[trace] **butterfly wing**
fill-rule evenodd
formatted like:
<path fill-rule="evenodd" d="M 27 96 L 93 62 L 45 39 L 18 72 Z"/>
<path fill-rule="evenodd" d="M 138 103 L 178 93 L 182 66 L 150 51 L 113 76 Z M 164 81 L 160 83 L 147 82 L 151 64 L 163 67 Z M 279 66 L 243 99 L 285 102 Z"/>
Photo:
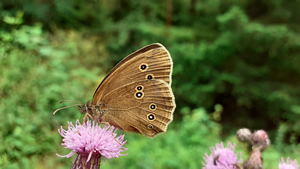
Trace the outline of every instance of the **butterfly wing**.
<path fill-rule="evenodd" d="M 173 94 L 171 89 L 169 85 L 165 82 L 161 80 L 144 80 L 140 81 L 134 82 L 127 84 L 112 91 L 103 97 L 101 107 L 100 105 L 100 110 L 105 112 L 100 121 L 108 122 L 113 125 L 125 131 L 137 132 L 143 134 L 147 136 L 152 137 L 156 136 L 158 133 L 165 132 L 169 123 L 172 121 L 173 114 L 175 107 L 175 103 Z"/>
<path fill-rule="evenodd" d="M 173 63 L 169 53 L 163 45 L 156 43 L 147 46 L 131 54 L 118 63 L 104 79 L 98 87 L 95 92 L 93 98 L 93 105 L 99 105 L 102 97 L 111 91 L 123 85 L 131 83 L 133 81 L 143 80 L 149 78 L 155 79 L 159 79 L 164 81 L 171 86 L 171 79 L 172 67 Z"/>
<path fill-rule="evenodd" d="M 98 121 L 107 122 L 125 131 L 137 132 L 152 137 L 162 132 L 166 131 L 167 126 L 172 120 L 175 104 L 174 98 L 171 87 L 172 60 L 169 53 L 163 45 L 157 43 L 145 47 L 131 54 L 118 63 L 99 85 L 94 94 L 93 99 L 93 105 L 100 106 L 100 110 L 104 113 Z M 138 98 L 142 92 L 142 98 Z M 154 106 L 157 108 L 152 109 L 150 108 Z"/>

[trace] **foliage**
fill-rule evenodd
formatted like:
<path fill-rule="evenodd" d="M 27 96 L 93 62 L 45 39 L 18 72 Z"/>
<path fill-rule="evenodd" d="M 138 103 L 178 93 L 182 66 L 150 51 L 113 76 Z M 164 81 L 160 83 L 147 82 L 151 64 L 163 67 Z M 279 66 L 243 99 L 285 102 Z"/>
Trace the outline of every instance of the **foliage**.
<path fill-rule="evenodd" d="M 55 157 L 56 147 L 60 143 L 54 140 L 61 140 L 57 134 L 57 130 L 60 124 L 64 124 L 66 118 L 76 119 L 77 114 L 70 114 L 70 110 L 65 110 L 63 117 L 59 114 L 53 118 L 52 113 L 54 109 L 60 107 L 59 102 L 59 98 L 65 98 L 77 100 L 86 96 L 81 93 L 83 85 L 96 87 L 94 85 L 98 80 L 96 75 L 99 70 L 91 69 L 89 70 L 81 65 L 78 60 L 71 60 L 70 56 L 78 55 L 79 58 L 81 53 L 79 45 L 72 42 L 77 37 L 69 37 L 66 42 L 57 44 L 49 44 L 48 38 L 47 34 L 42 33 L 41 25 L 23 26 L 11 32 L 12 40 L 5 43 L 1 43 L 1 81 L 0 86 L 1 101 L 0 106 L 2 117 L 0 122 L 1 134 L 1 144 L 6 146 L 0 147 L 1 155 L 13 163 L 8 163 L 8 168 L 15 168 L 16 162 L 25 168 L 32 168 L 31 162 L 51 153 Z M 77 93 L 77 94 L 70 96 L 69 93 Z M 59 36 L 55 38 L 59 41 Z"/>
<path fill-rule="evenodd" d="M 120 168 L 199 168 L 204 154 L 208 148 L 221 140 L 231 140 L 237 128 L 246 127 L 253 129 L 265 129 L 270 135 L 273 146 L 264 154 L 265 168 L 275 168 L 280 156 L 290 156 L 299 160 L 300 117 L 299 68 L 300 58 L 299 9 L 300 1 L 295 0 L 287 2 L 282 0 L 269 1 L 209 0 L 200 1 L 192 0 L 140 1 L 96 0 L 92 1 L 74 0 L 55 1 L 15 0 L 5 0 L 0 2 L 0 112 L 2 116 L 0 123 L 0 168 L 68 168 L 69 161 L 56 158 L 55 153 L 61 153 L 60 140 L 57 130 L 60 125 L 66 125 L 66 121 L 74 121 L 80 117 L 78 112 L 71 108 L 62 111 L 52 118 L 52 111 L 62 106 L 59 101 L 65 99 L 77 100 L 84 102 L 91 98 L 94 90 L 112 66 L 133 51 L 145 45 L 157 42 L 164 44 L 171 53 L 174 64 L 172 88 L 175 94 L 177 106 L 174 119 L 167 133 L 151 139 L 132 134 L 126 134 L 128 140 L 129 156 L 108 163 L 103 167 Z M 240 147 L 246 152 L 246 148 Z"/>

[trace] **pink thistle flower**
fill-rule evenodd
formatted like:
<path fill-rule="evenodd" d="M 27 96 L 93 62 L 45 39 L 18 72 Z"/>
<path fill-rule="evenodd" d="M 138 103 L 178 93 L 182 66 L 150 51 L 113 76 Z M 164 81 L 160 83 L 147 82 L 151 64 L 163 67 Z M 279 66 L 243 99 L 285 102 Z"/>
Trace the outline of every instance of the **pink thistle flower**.
<path fill-rule="evenodd" d="M 279 169 L 299 169 L 299 166 L 296 160 L 292 160 L 288 157 L 285 163 L 283 156 L 279 162 Z"/>
<path fill-rule="evenodd" d="M 59 131 L 60 135 L 63 137 L 62 144 L 68 149 L 72 150 L 68 155 L 62 156 L 57 154 L 57 156 L 62 157 L 70 158 L 72 156 L 76 153 L 78 154 L 76 159 L 71 168 L 100 168 L 100 160 L 103 155 L 105 161 L 105 158 L 111 159 L 112 158 L 117 158 L 120 156 L 124 156 L 128 154 L 121 154 L 121 152 L 124 152 L 128 149 L 122 146 L 127 142 L 124 139 L 124 134 L 117 137 L 116 131 L 118 130 L 111 126 L 105 125 L 103 128 L 95 122 L 91 123 L 90 119 L 84 124 L 80 124 L 78 119 L 75 126 L 70 122 L 68 122 L 68 130 L 64 130 L 62 127 Z"/>
<path fill-rule="evenodd" d="M 241 155 L 240 153 L 240 157 L 238 160 L 238 155 L 234 153 L 235 148 L 235 144 L 232 144 L 229 142 L 228 141 L 226 149 L 223 144 L 223 143 L 218 144 L 217 143 L 215 147 L 211 147 L 211 153 L 209 156 L 206 152 L 204 159 L 205 163 L 202 163 L 204 167 L 201 169 L 237 169 L 237 166 L 241 163 L 242 163 Z"/>

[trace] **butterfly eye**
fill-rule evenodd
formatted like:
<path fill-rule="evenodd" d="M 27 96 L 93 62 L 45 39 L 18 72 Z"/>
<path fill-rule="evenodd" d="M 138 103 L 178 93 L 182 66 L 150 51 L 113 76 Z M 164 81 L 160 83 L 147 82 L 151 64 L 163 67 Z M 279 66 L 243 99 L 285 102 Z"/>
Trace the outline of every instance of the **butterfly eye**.
<path fill-rule="evenodd" d="M 150 123 L 148 126 L 149 129 L 152 129 L 153 127 Z"/>
<path fill-rule="evenodd" d="M 139 99 L 143 98 L 143 92 L 136 92 L 135 95 L 136 98 Z"/>
<path fill-rule="evenodd" d="M 153 74 L 148 74 L 147 76 L 146 74 L 146 79 L 150 80 L 153 79 Z"/>
<path fill-rule="evenodd" d="M 153 111 L 156 110 L 157 107 L 156 104 L 152 103 L 149 105 L 149 109 Z"/>
<path fill-rule="evenodd" d="M 148 120 L 152 121 L 155 120 L 155 115 L 153 114 L 148 114 L 147 116 Z"/>
<path fill-rule="evenodd" d="M 142 72 L 146 71 L 148 68 L 148 64 L 142 63 L 139 68 Z"/>
<path fill-rule="evenodd" d="M 137 85 L 136 90 L 139 91 L 143 90 L 143 86 L 138 86 Z"/>

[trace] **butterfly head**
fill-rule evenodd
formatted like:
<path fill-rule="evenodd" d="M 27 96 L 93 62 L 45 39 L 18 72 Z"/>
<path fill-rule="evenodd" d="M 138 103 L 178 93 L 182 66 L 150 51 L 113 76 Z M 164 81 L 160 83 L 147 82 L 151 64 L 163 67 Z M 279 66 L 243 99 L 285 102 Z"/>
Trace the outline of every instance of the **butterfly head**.
<path fill-rule="evenodd" d="M 68 100 L 64 100 L 59 103 L 66 102 L 77 102 L 80 104 L 75 104 L 68 106 L 56 109 L 53 113 L 53 115 L 57 114 L 55 113 L 63 109 L 69 108 L 74 106 L 78 106 L 78 110 L 83 114 L 85 114 L 84 121 L 87 120 L 88 117 L 92 119 L 93 120 L 97 119 L 97 122 L 101 123 L 102 121 L 102 117 L 104 113 L 105 112 L 100 110 L 100 105 L 102 104 L 97 105 L 93 105 L 92 101 L 88 101 L 87 103 L 83 104 L 77 101 Z"/>
<path fill-rule="evenodd" d="M 86 103 L 78 106 L 78 110 L 83 114 L 89 113 L 91 109 L 90 108 L 92 107 L 92 103 L 93 102 L 89 101 Z"/>
<path fill-rule="evenodd" d="M 95 120 L 100 123 L 102 122 L 102 116 L 103 116 L 105 112 L 100 110 L 100 105 L 102 104 L 96 105 L 95 105 L 91 102 L 93 101 L 89 101 L 86 103 L 78 106 L 78 109 L 81 113 L 86 115 L 85 118 L 89 117 L 90 118 L 93 120 Z"/>

